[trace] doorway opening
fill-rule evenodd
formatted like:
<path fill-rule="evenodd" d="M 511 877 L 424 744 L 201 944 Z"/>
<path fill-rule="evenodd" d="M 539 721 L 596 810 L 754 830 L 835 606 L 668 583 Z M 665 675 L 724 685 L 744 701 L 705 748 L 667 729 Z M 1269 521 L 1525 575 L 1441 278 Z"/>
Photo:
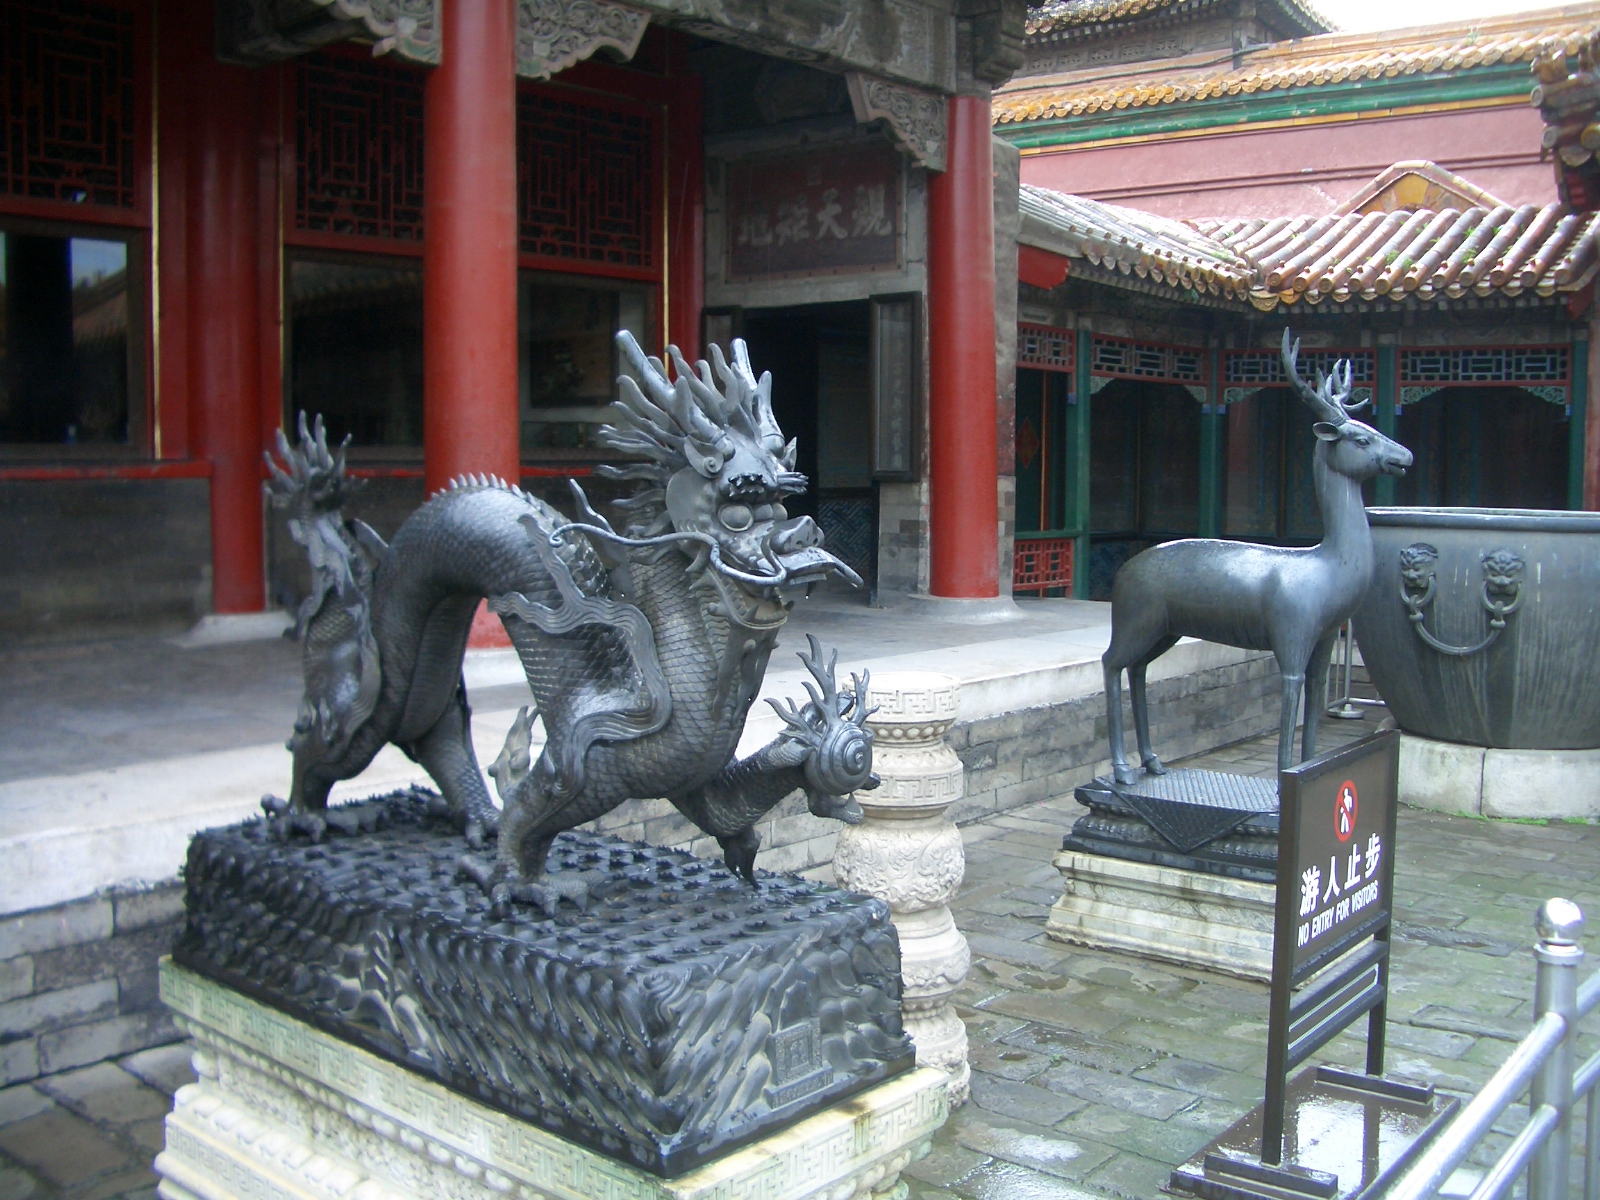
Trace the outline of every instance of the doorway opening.
<path fill-rule="evenodd" d="M 878 505 L 871 458 L 872 437 L 871 312 L 868 300 L 742 311 L 740 323 L 755 374 L 771 371 L 773 412 L 786 436 L 799 439 L 796 469 L 808 477 L 807 491 L 788 502 L 790 515 L 810 515 L 823 530 L 828 550 L 850 566 L 864 581 L 862 600 L 869 602 L 876 592 Z M 849 584 L 835 577 L 826 586 L 831 592 L 854 593 Z"/>
<path fill-rule="evenodd" d="M 1088 565 L 1088 598 L 1109 599 L 1114 573 L 1126 559 L 1159 542 L 1197 534 L 1199 518 L 1199 460 L 1200 406 L 1182 385 L 1115 378 L 1092 396 L 1090 413 L 1090 561 Z"/>
<path fill-rule="evenodd" d="M 1413 452 L 1414 466 L 1397 482 L 1396 503 L 1404 505 L 1564 509 L 1568 507 L 1567 482 L 1570 424 L 1563 407 L 1519 387 L 1447 387 L 1401 409 L 1397 424 L 1397 438 Z"/>

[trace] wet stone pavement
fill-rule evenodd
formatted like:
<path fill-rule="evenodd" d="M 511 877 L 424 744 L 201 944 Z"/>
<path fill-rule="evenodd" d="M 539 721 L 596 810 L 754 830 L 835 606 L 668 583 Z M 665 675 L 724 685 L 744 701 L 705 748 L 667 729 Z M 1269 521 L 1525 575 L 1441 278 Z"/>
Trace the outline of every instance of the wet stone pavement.
<path fill-rule="evenodd" d="M 1267 1009 L 1267 987 L 1217 974 L 1054 943 L 1044 933 L 1047 910 L 1060 893 L 1060 877 L 1050 861 L 1080 807 L 1064 796 L 968 826 L 966 883 L 953 909 L 973 948 L 973 970 L 957 999 L 971 1039 L 974 1096 L 936 1137 L 934 1152 L 908 1171 L 909 1200 L 1072 1200 L 1158 1196 L 1171 1170 L 1261 1100 Z M 1600 829 L 1586 824 L 1494 822 L 1401 809 L 1396 869 L 1397 915 L 1388 1037 L 1390 1073 L 1465 1094 L 1479 1088 L 1532 1023 L 1532 913 L 1550 895 L 1565 895 L 1600 917 Z M 192 1078 L 185 1049 L 175 1044 L 0 1091 L 0 1200 L 146 1200 L 155 1196 L 154 1158 L 172 1091 Z M 1262 738 L 1213 752 L 1184 765 L 1273 775 L 1276 738 Z M 1363 1038 L 1347 1034 L 1312 1060 L 1362 1066 Z M 1324 746 L 1370 731 L 1369 722 L 1332 722 Z M 1485 1150 L 1496 1154 L 1526 1114 L 1515 1107 Z"/>
<path fill-rule="evenodd" d="M 910 1168 L 911 1200 L 1072 1200 L 1159 1195 L 1171 1171 L 1262 1100 L 1268 1008 L 1267 985 L 1203 971 L 1057 943 L 1044 934 L 1047 909 L 1060 894 L 1060 875 L 1048 862 L 1080 807 L 1066 796 L 967 827 L 967 880 L 952 909 L 973 950 L 973 968 L 957 1000 L 971 1040 L 973 1097 L 937 1136 L 933 1154 Z M 1543 899 L 1563 894 L 1600 919 L 1600 829 L 1584 823 L 1510 823 L 1401 809 L 1397 829 L 1396 916 L 1388 1027 L 1387 1073 L 1465 1096 L 1479 1089 L 1532 1025 L 1533 915 Z M 1225 747 L 1183 765 L 1275 776 L 1276 736 Z M 1365 1069 L 1364 1020 L 1310 1060 Z M 1475 1159 L 1497 1155 L 1525 1119 L 1526 1107 L 1513 1107 Z M 1373 730 L 1369 722 L 1331 722 L 1324 749 Z M 1458 1173 L 1445 1194 L 1466 1194 L 1476 1173 L 1470 1165 Z M 1592 1053 L 1600 1041 L 1584 1037 L 1579 1054 Z M 1600 962 L 1592 959 L 1579 968 L 1583 980 Z"/>

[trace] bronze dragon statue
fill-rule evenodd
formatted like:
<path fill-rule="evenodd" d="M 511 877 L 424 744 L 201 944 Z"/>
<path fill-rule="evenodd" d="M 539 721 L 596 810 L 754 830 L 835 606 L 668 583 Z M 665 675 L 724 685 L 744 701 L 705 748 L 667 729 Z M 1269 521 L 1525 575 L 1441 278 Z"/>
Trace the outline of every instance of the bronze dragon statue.
<path fill-rule="evenodd" d="M 601 427 L 598 440 L 639 460 L 599 471 L 639 487 L 618 505 L 621 530 L 596 512 L 574 480 L 577 523 L 507 482 L 481 477 L 458 480 L 412 513 L 387 545 L 372 529 L 340 512 L 356 483 L 344 471 L 345 446 L 330 452 L 321 422 L 300 421 L 298 448 L 279 435 L 280 466 L 269 457 L 271 499 L 289 511 L 289 530 L 312 560 L 314 587 L 298 611 L 306 691 L 289 745 L 294 755 L 290 796 L 262 800 L 278 832 L 322 835 L 329 789 L 361 772 L 385 744 L 395 744 L 427 770 L 474 849 L 498 836 L 497 862 L 462 861 L 500 905 L 531 901 L 552 912 L 563 895 L 583 904 L 582 882 L 544 873 L 554 837 L 633 798 L 665 797 L 720 844 L 730 867 L 753 881 L 757 821 L 789 793 L 803 788 L 815 815 L 856 823 L 862 816 L 851 792 L 875 786 L 864 674 L 842 691 L 814 638 L 801 658 L 816 681 L 805 704 L 774 705 L 787 726 L 779 737 L 742 761 L 733 755 L 790 606 L 778 589 L 854 572 L 824 549 L 822 533 L 809 517 L 788 518 L 783 501 L 806 486 L 770 407 L 770 373 L 755 379 L 744 343 L 736 341 L 731 365 L 716 346 L 695 371 L 669 346 L 673 375 L 624 331 L 617 342 L 642 385 L 623 375 L 615 423 Z M 505 809 L 498 812 L 487 793 L 473 748 L 462 664 L 470 626 L 481 597 L 500 616 L 524 668 L 536 705 L 522 709 L 491 772 Z M 547 742 L 534 759 L 532 725 L 542 719 Z"/>

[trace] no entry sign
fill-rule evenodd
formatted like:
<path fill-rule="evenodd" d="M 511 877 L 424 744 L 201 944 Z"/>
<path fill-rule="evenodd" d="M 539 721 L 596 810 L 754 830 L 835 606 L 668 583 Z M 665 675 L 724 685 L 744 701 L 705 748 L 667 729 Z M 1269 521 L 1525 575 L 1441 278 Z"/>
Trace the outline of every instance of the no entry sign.
<path fill-rule="evenodd" d="M 1280 1160 L 1287 1073 L 1359 1017 L 1368 1014 L 1368 1075 L 1382 1075 L 1386 1007 L 1400 733 L 1390 730 L 1373 735 L 1280 773 L 1280 829 L 1266 1098 L 1262 1123 L 1262 1161 L 1272 1164 Z M 1324 974 L 1296 995 L 1294 989 L 1319 972 Z"/>

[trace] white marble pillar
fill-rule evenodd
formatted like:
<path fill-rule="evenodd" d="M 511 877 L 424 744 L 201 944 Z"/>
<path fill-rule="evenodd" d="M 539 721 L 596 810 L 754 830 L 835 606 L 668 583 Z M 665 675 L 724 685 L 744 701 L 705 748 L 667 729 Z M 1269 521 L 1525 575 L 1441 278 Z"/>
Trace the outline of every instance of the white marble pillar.
<path fill-rule="evenodd" d="M 915 1043 L 918 1065 L 942 1068 L 949 1074 L 951 1105 L 961 1104 L 968 1095 L 970 1074 L 965 1027 L 949 1001 L 968 973 L 971 955 L 965 938 L 956 928 L 948 904 L 964 877 L 964 853 L 961 835 L 945 813 L 964 793 L 964 766 L 942 738 L 957 718 L 960 684 L 952 676 L 923 672 L 900 672 L 872 676 L 869 703 L 879 710 L 866 720 L 874 735 L 874 769 L 883 781 L 878 789 L 855 793 L 866 817 L 861 824 L 841 830 L 833 868 L 840 886 L 875 896 L 889 903 L 901 945 L 904 1024 Z"/>

